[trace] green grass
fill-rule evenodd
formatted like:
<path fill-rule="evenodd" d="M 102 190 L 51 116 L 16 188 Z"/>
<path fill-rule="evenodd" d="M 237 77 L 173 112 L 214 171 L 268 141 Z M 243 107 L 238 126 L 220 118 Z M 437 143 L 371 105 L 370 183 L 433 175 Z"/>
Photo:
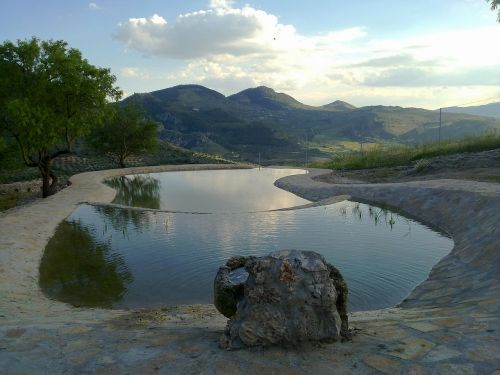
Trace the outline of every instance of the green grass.
<path fill-rule="evenodd" d="M 24 167 L 22 168 L 17 168 L 12 170 L 6 169 L 0 169 L 0 184 L 4 184 L 9 183 L 20 181 L 27 181 L 35 179 L 40 178 L 40 173 L 37 168 L 32 168 Z"/>
<path fill-rule="evenodd" d="M 496 182 L 500 183 L 500 175 L 494 175 L 490 176 L 487 176 L 485 179 L 485 180 L 493 182 Z"/>
<path fill-rule="evenodd" d="M 470 137 L 455 141 L 436 142 L 417 146 L 395 146 L 387 148 L 379 147 L 367 151 L 362 153 L 358 152 L 348 152 L 340 154 L 325 162 L 314 163 L 314 167 L 333 169 L 355 170 L 356 169 L 366 169 L 407 165 L 418 160 L 426 159 L 438 156 L 470 152 L 478 152 L 500 148 L 500 135 L 493 133 L 475 137 Z"/>
<path fill-rule="evenodd" d="M 204 163 L 215 164 L 226 164 L 232 162 L 219 156 L 185 149 L 166 142 L 161 141 L 158 152 L 128 158 L 125 163 L 127 167 L 168 164 L 200 164 Z M 118 168 L 118 165 L 110 159 L 103 156 L 77 152 L 77 154 L 68 155 L 53 159 L 52 167 L 56 175 L 60 181 L 67 179 L 71 176 L 78 173 L 89 171 Z M 41 177 L 37 168 L 20 167 L 17 163 L 14 168 L 10 168 L 0 165 L 0 184 L 4 184 L 21 181 L 27 181 L 39 178 Z"/>
<path fill-rule="evenodd" d="M 10 192 L 6 193 L 0 194 L 0 211 L 3 211 L 16 206 L 18 200 L 20 196 L 20 193 L 16 192 Z"/>

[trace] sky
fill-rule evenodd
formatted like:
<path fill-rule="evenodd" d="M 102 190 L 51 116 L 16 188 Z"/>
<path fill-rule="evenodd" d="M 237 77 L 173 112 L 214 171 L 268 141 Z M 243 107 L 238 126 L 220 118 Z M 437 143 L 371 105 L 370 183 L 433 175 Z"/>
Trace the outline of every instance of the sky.
<path fill-rule="evenodd" d="M 500 23 L 496 22 L 497 15 L 485 0 L 421 0 L 417 1 L 373 0 L 344 1 L 330 0 L 259 0 L 246 2 L 225 0 L 43 0 L 2 1 L 0 8 L 0 41 L 32 38 L 66 40 L 70 46 L 79 49 L 92 64 L 110 68 L 125 95 L 162 89 L 180 84 L 200 84 L 229 96 L 246 88 L 264 85 L 288 94 L 308 105 L 321 105 L 342 99 L 356 106 L 375 105 L 393 105 L 431 109 L 462 104 L 483 104 L 500 100 Z"/>

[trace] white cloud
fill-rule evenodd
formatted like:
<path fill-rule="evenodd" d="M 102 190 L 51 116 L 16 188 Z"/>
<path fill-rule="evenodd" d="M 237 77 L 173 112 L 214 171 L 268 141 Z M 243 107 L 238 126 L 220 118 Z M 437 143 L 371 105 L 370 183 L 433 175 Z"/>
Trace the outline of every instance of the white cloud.
<path fill-rule="evenodd" d="M 125 67 L 121 69 L 120 73 L 122 77 L 130 78 L 149 79 L 150 77 L 151 76 L 147 73 L 142 71 L 138 68 L 134 67 Z"/>
<path fill-rule="evenodd" d="M 90 2 L 88 6 L 90 8 L 88 9 L 95 10 L 100 10 L 101 8 L 98 4 L 94 2 Z"/>
<path fill-rule="evenodd" d="M 382 70 L 381 72 L 366 78 L 363 83 L 370 86 L 391 87 L 397 86 L 402 87 L 462 86 L 475 85 L 500 87 L 500 75 L 499 71 L 500 67 L 485 67 L 473 69 L 464 69 L 440 72 L 425 68 L 413 67 L 391 68 Z"/>
<path fill-rule="evenodd" d="M 234 1 L 230 0 L 210 0 L 209 7 L 210 8 L 216 8 L 214 9 L 220 8 L 224 8 L 228 9 L 232 8 Z"/>
<path fill-rule="evenodd" d="M 222 54 L 241 56 L 256 54 L 276 54 L 292 49 L 297 50 L 301 49 L 306 50 L 328 48 L 340 43 L 348 42 L 365 35 L 364 31 L 359 28 L 352 28 L 311 38 L 307 38 L 298 34 L 293 26 L 279 23 L 277 17 L 264 11 L 253 8 L 248 5 L 240 9 L 232 8 L 230 2 L 222 0 L 212 0 L 211 4 L 209 9 L 180 15 L 172 22 L 168 22 L 162 17 L 156 14 L 148 18 L 131 18 L 127 21 L 119 24 L 115 37 L 124 42 L 131 49 L 139 51 L 149 56 L 160 56 L 184 59 L 202 58 Z"/>
<path fill-rule="evenodd" d="M 494 48 L 492 40 L 500 40 L 500 30 L 497 26 L 436 32 L 408 37 L 373 38 L 364 27 L 358 26 L 337 30 L 328 30 L 318 35 L 303 35 L 293 25 L 281 23 L 276 16 L 248 5 L 237 9 L 229 0 L 211 0 L 207 9 L 179 15 L 172 22 L 157 14 L 147 18 L 132 18 L 120 24 L 114 36 L 129 48 L 150 57 L 161 57 L 179 61 L 183 65 L 180 69 L 155 77 L 166 83 L 200 83 L 227 94 L 252 86 L 265 85 L 288 93 L 309 104 L 321 104 L 338 99 L 353 100 L 356 105 L 381 102 L 393 98 L 393 102 L 410 103 L 432 107 L 437 105 L 436 98 L 428 95 L 439 92 L 438 102 L 468 95 L 490 95 L 500 80 L 500 49 Z M 133 77 L 131 71 L 122 74 Z"/>

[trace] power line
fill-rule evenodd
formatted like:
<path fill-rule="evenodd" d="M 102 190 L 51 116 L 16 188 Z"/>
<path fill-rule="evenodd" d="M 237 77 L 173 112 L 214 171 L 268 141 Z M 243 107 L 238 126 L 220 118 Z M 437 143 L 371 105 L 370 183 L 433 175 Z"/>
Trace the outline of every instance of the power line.
<path fill-rule="evenodd" d="M 441 135 L 442 119 L 442 108 L 440 108 L 439 111 L 439 129 L 438 142 L 440 145 L 441 139 Z"/>
<path fill-rule="evenodd" d="M 495 99 L 495 100 L 500 99 L 500 97 L 496 96 L 492 96 L 494 97 L 486 98 L 482 99 L 456 105 L 450 107 L 446 107 L 443 109 L 462 107 L 462 106 L 466 106 L 472 104 L 478 103 Z M 439 118 L 438 139 L 438 143 L 442 142 L 441 141 L 441 137 L 442 119 L 442 111 L 443 107 L 442 107 L 440 108 L 439 109 Z"/>
<path fill-rule="evenodd" d="M 448 108 L 459 107 L 468 105 L 477 103 L 491 100 L 496 99 L 500 100 L 500 97 L 497 96 L 493 96 L 493 97 L 481 99 L 482 100 L 477 100 L 465 103 L 455 105 L 446 107 L 443 108 Z"/>

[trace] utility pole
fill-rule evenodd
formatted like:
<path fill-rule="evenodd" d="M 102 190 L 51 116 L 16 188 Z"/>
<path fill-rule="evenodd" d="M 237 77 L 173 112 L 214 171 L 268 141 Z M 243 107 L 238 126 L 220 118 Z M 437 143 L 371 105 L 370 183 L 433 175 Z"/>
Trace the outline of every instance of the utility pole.
<path fill-rule="evenodd" d="M 305 144 L 306 142 L 305 158 L 305 166 L 307 169 L 308 165 L 308 135 L 306 130 L 306 140 Z"/>
<path fill-rule="evenodd" d="M 258 159 L 259 171 L 261 168 L 261 154 L 259 151 L 258 155 Z"/>
<path fill-rule="evenodd" d="M 441 134 L 442 118 L 442 108 L 440 108 L 439 113 L 439 127 L 438 140 L 438 144 L 440 144 L 441 140 Z"/>

